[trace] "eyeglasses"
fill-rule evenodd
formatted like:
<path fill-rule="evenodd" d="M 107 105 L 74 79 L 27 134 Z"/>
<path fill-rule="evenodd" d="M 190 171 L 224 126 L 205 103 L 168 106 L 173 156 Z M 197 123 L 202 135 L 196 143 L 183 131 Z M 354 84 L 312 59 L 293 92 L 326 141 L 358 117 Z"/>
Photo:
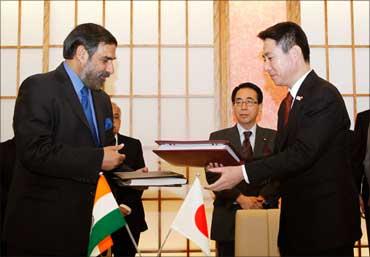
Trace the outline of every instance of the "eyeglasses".
<path fill-rule="evenodd" d="M 239 99 L 237 100 L 236 100 L 234 104 L 238 107 L 243 107 L 241 106 L 245 103 L 248 107 L 252 107 L 259 102 L 257 101 L 252 99 L 248 99 L 245 101 L 244 101 L 240 99 Z"/>

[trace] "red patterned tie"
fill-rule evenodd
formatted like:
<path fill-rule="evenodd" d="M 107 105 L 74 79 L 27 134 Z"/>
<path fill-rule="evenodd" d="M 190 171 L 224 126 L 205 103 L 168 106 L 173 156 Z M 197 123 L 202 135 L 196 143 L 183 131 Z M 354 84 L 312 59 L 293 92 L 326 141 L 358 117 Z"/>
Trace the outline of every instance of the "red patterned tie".
<path fill-rule="evenodd" d="M 285 97 L 283 101 L 284 109 L 284 118 L 283 116 L 284 120 L 283 120 L 284 122 L 284 126 L 285 128 L 288 122 L 289 116 L 289 114 L 291 109 L 293 98 L 289 91 L 286 97 Z"/>
<path fill-rule="evenodd" d="M 252 160 L 253 158 L 253 150 L 251 146 L 250 139 L 250 135 L 251 137 L 252 132 L 249 131 L 245 131 L 244 134 L 244 139 L 242 147 L 242 158 L 247 162 Z"/>

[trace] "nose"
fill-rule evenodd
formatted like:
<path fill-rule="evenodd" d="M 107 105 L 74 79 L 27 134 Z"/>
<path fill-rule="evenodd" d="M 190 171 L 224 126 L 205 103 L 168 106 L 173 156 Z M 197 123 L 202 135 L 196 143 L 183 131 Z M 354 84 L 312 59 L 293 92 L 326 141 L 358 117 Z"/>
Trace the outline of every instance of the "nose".
<path fill-rule="evenodd" d="M 264 71 L 267 72 L 271 69 L 271 67 L 268 61 L 265 61 L 263 65 Z"/>
<path fill-rule="evenodd" d="M 243 101 L 241 107 L 239 108 L 244 109 L 248 109 L 248 105 L 247 102 Z"/>
<path fill-rule="evenodd" d="M 109 61 L 107 64 L 106 69 L 107 73 L 108 71 L 110 75 L 114 73 L 114 66 L 112 61 Z"/>

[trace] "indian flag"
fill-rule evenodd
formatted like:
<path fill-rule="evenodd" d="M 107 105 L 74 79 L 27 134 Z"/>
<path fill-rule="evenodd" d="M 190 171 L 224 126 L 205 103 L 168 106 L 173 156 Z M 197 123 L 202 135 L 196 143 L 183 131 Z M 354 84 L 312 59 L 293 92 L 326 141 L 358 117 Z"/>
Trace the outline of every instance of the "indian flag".
<path fill-rule="evenodd" d="M 112 193 L 108 183 L 104 175 L 100 174 L 97 186 L 94 203 L 93 210 L 93 217 L 88 248 L 88 256 L 96 256 L 107 250 L 114 244 L 110 235 L 127 224 Z"/>

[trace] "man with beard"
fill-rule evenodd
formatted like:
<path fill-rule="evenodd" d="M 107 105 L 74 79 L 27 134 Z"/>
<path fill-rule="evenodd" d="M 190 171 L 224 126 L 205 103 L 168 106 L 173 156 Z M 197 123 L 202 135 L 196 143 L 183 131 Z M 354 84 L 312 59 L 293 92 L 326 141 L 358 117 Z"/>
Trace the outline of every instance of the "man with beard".
<path fill-rule="evenodd" d="M 63 49 L 64 62 L 55 70 L 47 73 L 30 76 L 21 85 L 16 103 L 14 117 L 14 127 L 17 155 L 13 178 L 9 194 L 3 237 L 7 245 L 8 255 L 13 256 L 86 256 L 92 217 L 92 209 L 99 171 L 111 171 L 123 162 L 125 156 L 118 152 L 123 146 L 115 146 L 115 140 L 113 135 L 112 110 L 109 96 L 101 89 L 106 78 L 112 74 L 117 42 L 114 36 L 104 28 L 98 25 L 89 23 L 77 26 L 65 39 Z"/>

